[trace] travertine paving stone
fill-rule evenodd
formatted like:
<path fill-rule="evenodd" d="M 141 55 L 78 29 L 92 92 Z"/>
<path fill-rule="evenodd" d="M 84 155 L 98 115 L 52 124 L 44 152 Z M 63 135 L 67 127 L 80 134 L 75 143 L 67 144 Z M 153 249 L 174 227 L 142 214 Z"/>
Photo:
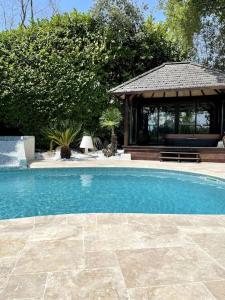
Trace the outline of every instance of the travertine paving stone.
<path fill-rule="evenodd" d="M 16 256 L 9 257 L 1 258 L 0 261 L 0 276 L 7 274 L 9 274 L 12 270 L 15 265 L 16 261 Z"/>
<path fill-rule="evenodd" d="M 9 274 L 8 275 L 6 274 L 4 275 L 0 275 L 0 294 L 2 292 L 5 287 L 6 287 L 8 282 Z M 1 300 L 1 296 L 0 298 Z"/>
<path fill-rule="evenodd" d="M 132 215 L 128 215 L 128 223 L 135 223 L 145 225 L 155 225 L 170 226 L 174 226 L 177 224 L 173 224 L 179 219 L 181 221 L 182 219 L 182 225 L 184 221 L 187 225 L 187 220 L 185 215 L 183 215 L 179 218 L 174 217 L 176 218 L 171 218 L 171 215 L 154 215 L 148 214 L 144 215 L 140 214 L 136 214 Z M 188 225 L 191 225 L 189 222 Z"/>
<path fill-rule="evenodd" d="M 24 247 L 26 243 L 26 239 L 18 238 L 13 238 L 11 237 L 7 238 L 6 236 L 3 238 L 0 237 L 0 258 L 6 257 L 13 256 L 17 255 L 19 251 L 21 251 Z"/>
<path fill-rule="evenodd" d="M 33 229 L 32 235 L 30 235 L 29 239 L 33 241 L 46 240 L 69 239 L 67 240 L 82 240 L 83 238 L 83 232 L 81 227 L 71 225 L 57 224 L 53 225 L 53 224 L 49 225 L 43 224 L 44 223 L 40 224 L 35 224 L 34 231 Z"/>
<path fill-rule="evenodd" d="M 98 225 L 102 224 L 104 225 L 117 224 L 121 225 L 122 224 L 127 224 L 128 222 L 128 218 L 126 214 L 101 214 L 97 216 L 97 221 Z"/>
<path fill-rule="evenodd" d="M 27 300 L 65 299 L 72 300 L 112 300 L 122 299 L 135 300 L 196 300 L 207 300 L 224 299 L 225 273 L 225 216 L 170 215 L 102 214 L 82 214 L 39 217 L 0 221 L 0 300 L 14 299 Z"/>
<path fill-rule="evenodd" d="M 32 229 L 34 225 L 34 218 L 29 218 L 30 217 L 26 218 L 21 218 L 17 219 L 5 220 L 0 221 L 0 228 L 1 230 L 4 229 L 9 232 L 10 231 L 23 231 L 23 232 L 27 230 L 32 230 Z"/>
<path fill-rule="evenodd" d="M 85 267 L 86 269 L 97 268 L 120 267 L 115 253 L 110 251 L 98 251 L 96 252 L 86 252 L 85 255 Z"/>
<path fill-rule="evenodd" d="M 220 233 L 225 234 L 225 227 L 219 226 L 198 226 L 195 225 L 191 226 L 178 226 L 178 228 L 181 232 L 189 234 L 205 234 L 203 233 L 210 234 L 214 234 Z"/>
<path fill-rule="evenodd" d="M 0 293 L 0 299 L 2 300 L 23 299 L 30 299 L 41 300 L 44 294 L 45 285 L 47 276 L 47 274 L 28 274 L 30 275 L 12 276 L 10 278 L 7 287 L 1 292 Z"/>
<path fill-rule="evenodd" d="M 72 215 L 67 215 L 67 220 L 68 224 L 75 226 L 83 227 L 86 230 L 96 230 L 97 226 L 97 218 L 96 214 L 80 214 L 76 215 L 70 214 Z"/>
<path fill-rule="evenodd" d="M 135 224 L 131 224 L 115 225 L 116 224 L 105 226 L 107 225 L 98 225 L 96 230 L 88 231 L 84 233 L 84 246 L 87 251 L 95 251 L 98 249 L 104 251 L 112 251 L 120 249 L 135 249 L 146 248 L 159 247 L 180 246 L 184 244 L 189 242 L 189 239 L 187 238 L 181 233 L 178 230 L 173 224 L 170 226 L 152 225 L 152 224 L 143 226 L 142 224 Z"/>
<path fill-rule="evenodd" d="M 68 299 L 91 300 L 99 299 L 102 300 L 128 300 L 128 295 L 120 269 L 116 268 L 106 268 L 108 269 L 103 269 L 87 270 L 70 272 L 56 273 L 50 274 L 50 275 L 47 281 L 47 285 L 45 295 L 45 299 L 53 300 L 58 299 L 70 300 Z"/>
<path fill-rule="evenodd" d="M 224 300 L 225 298 L 225 280 L 221 281 L 217 281 L 207 282 L 205 284 L 209 291 L 213 294 L 216 299 L 220 300 Z"/>
<path fill-rule="evenodd" d="M 84 263 L 83 242 L 75 240 L 68 240 L 63 240 L 42 241 L 34 242 L 29 242 L 24 250 L 15 267 L 14 274 L 38 273 L 39 272 L 59 271 L 76 269 L 84 267 Z"/>
<path fill-rule="evenodd" d="M 177 283 L 181 284 L 191 282 L 209 281 L 215 279 L 225 279 L 225 270 L 221 268 L 206 255 L 205 253 L 194 246 L 188 246 L 184 247 L 158 248 L 149 249 L 116 251 L 125 281 L 128 288 L 142 287 L 154 285 L 172 285 Z"/>
<path fill-rule="evenodd" d="M 190 237 L 203 249 L 212 257 L 225 268 L 225 233 L 204 233 L 202 234 L 189 234 Z"/>
<path fill-rule="evenodd" d="M 190 222 L 194 225 L 201 226 L 217 227 L 222 226 L 224 227 L 225 225 L 225 217 L 224 215 L 218 216 L 212 215 L 214 216 L 208 215 L 188 215 L 188 218 Z"/>
<path fill-rule="evenodd" d="M 0 261 L 0 290 L 6 286 L 8 278 L 14 267 L 16 262 L 16 256 L 9 257 L 1 258 Z"/>
<path fill-rule="evenodd" d="M 215 299 L 202 283 L 193 283 L 195 284 L 181 285 L 176 285 L 156 287 L 142 288 L 130 289 L 129 292 L 130 296 L 130 300 L 191 300 L 215 300 Z"/>
<path fill-rule="evenodd" d="M 49 215 L 51 216 L 46 216 L 34 217 L 34 221 L 35 227 L 44 226 L 51 226 L 49 225 L 56 226 L 62 226 L 67 224 L 67 215 Z"/>

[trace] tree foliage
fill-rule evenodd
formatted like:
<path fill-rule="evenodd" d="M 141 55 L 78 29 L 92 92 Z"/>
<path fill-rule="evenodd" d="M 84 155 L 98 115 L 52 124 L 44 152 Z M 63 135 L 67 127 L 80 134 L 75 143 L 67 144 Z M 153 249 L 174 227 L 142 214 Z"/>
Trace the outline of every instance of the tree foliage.
<path fill-rule="evenodd" d="M 20 28 L 0 33 L 0 122 L 10 127 L 18 128 L 21 134 L 35 135 L 38 146 L 44 146 L 42 140 L 41 129 L 49 125 L 49 123 L 67 119 L 75 120 L 82 123 L 87 130 L 95 130 L 99 123 L 99 118 L 104 110 L 109 106 L 110 98 L 107 91 L 112 87 L 168 60 L 172 61 L 182 59 L 183 55 L 177 45 L 168 41 L 165 32 L 161 30 L 157 30 L 152 21 L 144 22 L 140 11 L 136 7 L 131 5 L 129 0 L 120 0 L 122 6 L 114 14 L 115 0 L 106 1 L 108 6 L 103 6 L 101 11 L 98 5 L 102 0 L 96 3 L 96 10 L 88 14 L 82 14 L 75 11 L 69 14 L 53 16 L 50 20 L 42 20 L 33 22 L 26 28 Z M 121 23 L 124 16 L 128 16 L 125 25 Z M 125 6 L 128 2 L 130 6 Z"/>
<path fill-rule="evenodd" d="M 225 0 L 170 0 L 160 0 L 161 4 L 166 14 L 167 18 L 166 22 L 172 39 L 182 41 L 183 47 L 188 50 L 194 50 L 192 52 L 199 61 L 225 70 Z"/>

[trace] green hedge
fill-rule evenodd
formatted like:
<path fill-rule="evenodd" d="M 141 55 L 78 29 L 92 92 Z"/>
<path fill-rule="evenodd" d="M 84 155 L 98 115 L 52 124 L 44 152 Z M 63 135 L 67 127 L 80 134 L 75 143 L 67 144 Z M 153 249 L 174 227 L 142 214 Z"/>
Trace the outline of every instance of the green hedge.
<path fill-rule="evenodd" d="M 38 148 L 47 146 L 41 135 L 41 129 L 51 122 L 57 122 L 57 120 L 70 119 L 83 123 L 85 128 L 89 130 L 94 130 L 98 127 L 100 114 L 108 105 L 110 101 L 110 96 L 107 91 L 112 87 L 150 68 L 154 67 L 167 60 L 179 60 L 182 56 L 180 51 L 172 43 L 167 41 L 165 33 L 149 23 L 144 23 L 135 29 L 135 35 L 123 30 L 121 34 L 112 30 L 105 24 L 88 14 L 82 14 L 75 11 L 69 14 L 55 16 L 50 20 L 41 20 L 27 27 L 0 33 L 0 123 L 6 126 L 16 128 L 24 135 L 35 135 Z M 3 129 L 0 134 L 4 134 Z"/>

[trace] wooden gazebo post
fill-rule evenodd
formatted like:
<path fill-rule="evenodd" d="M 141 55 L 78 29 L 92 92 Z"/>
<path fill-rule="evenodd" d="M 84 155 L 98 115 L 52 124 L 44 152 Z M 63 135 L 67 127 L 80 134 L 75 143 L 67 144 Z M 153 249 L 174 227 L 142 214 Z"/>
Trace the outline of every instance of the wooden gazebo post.
<path fill-rule="evenodd" d="M 125 98 L 125 105 L 124 120 L 124 146 L 128 146 L 129 140 L 129 105 L 128 101 L 130 100 L 126 97 Z"/>
<path fill-rule="evenodd" d="M 223 97 L 221 105 L 221 135 L 223 138 L 224 134 L 224 106 L 225 98 L 224 100 L 224 95 L 223 93 Z"/>

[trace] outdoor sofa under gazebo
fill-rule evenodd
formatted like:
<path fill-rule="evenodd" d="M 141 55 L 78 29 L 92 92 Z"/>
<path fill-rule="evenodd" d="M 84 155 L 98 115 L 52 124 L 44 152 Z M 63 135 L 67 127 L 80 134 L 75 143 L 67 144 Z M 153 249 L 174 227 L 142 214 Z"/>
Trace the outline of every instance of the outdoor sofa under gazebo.
<path fill-rule="evenodd" d="M 170 160 L 191 160 L 200 161 L 225 162 L 225 148 L 218 147 L 218 142 L 222 139 L 225 130 L 224 125 L 225 77 L 225 73 L 217 70 L 213 70 L 191 62 L 178 62 L 173 63 L 166 63 L 120 85 L 112 89 L 111 93 L 124 101 L 124 148 L 126 153 L 131 153 L 132 159 L 142 159 L 157 160 L 167 158 Z M 181 156 L 177 157 L 180 152 Z M 184 159 L 177 159 L 180 157 Z"/>

